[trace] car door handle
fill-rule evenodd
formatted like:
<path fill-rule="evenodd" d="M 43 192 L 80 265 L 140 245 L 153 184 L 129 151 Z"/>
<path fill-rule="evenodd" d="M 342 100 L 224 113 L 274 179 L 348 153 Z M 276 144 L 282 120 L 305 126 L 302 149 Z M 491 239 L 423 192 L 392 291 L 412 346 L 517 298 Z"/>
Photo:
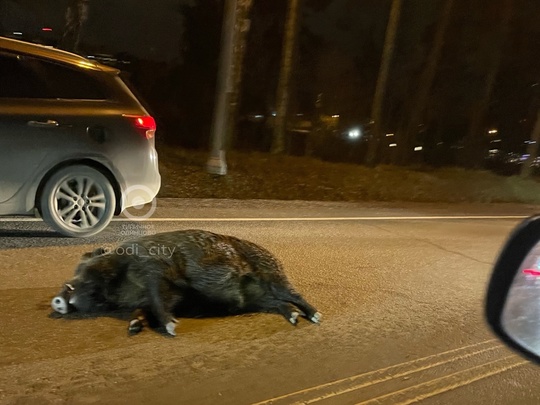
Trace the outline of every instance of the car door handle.
<path fill-rule="evenodd" d="M 40 121 L 35 121 L 31 120 L 33 121 L 28 121 L 27 124 L 32 127 L 39 127 L 44 128 L 57 127 L 59 126 L 58 122 L 54 120 Z"/>

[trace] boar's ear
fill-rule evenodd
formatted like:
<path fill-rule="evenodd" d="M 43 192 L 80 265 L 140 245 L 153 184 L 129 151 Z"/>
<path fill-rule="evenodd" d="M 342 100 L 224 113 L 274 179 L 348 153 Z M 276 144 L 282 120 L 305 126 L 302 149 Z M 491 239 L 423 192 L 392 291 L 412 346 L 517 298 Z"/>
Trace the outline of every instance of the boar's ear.
<path fill-rule="evenodd" d="M 105 248 L 101 247 L 100 247 L 91 252 L 84 253 L 82 256 L 83 261 L 84 260 L 87 260 L 94 257 L 103 255 L 104 254 L 107 252 Z"/>
<path fill-rule="evenodd" d="M 104 247 L 102 247 L 95 249 L 92 253 L 92 257 L 99 256 L 104 254 L 108 252 L 107 251 Z"/>

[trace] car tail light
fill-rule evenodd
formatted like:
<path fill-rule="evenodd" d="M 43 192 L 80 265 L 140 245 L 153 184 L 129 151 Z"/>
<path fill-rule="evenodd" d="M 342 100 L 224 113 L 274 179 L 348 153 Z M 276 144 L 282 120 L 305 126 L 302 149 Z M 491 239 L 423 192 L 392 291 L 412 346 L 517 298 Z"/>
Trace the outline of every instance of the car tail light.
<path fill-rule="evenodd" d="M 539 270 L 531 269 L 524 269 L 522 272 L 527 275 L 534 276 L 540 276 L 540 272 Z"/>
<path fill-rule="evenodd" d="M 141 130 L 144 135 L 146 139 L 150 139 L 154 138 L 156 129 L 156 123 L 153 117 L 151 116 L 127 115 L 123 116 L 129 118 L 137 129 Z"/>

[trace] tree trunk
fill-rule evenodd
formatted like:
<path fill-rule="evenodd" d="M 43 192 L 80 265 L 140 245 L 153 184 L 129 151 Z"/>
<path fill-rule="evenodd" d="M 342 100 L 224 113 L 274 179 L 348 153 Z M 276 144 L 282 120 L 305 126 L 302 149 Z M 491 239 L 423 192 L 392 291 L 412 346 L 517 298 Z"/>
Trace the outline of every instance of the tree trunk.
<path fill-rule="evenodd" d="M 389 19 L 386 32 L 384 46 L 381 61 L 371 113 L 371 118 L 373 125 L 371 138 L 368 145 L 368 150 L 365 163 L 369 166 L 375 166 L 380 160 L 380 152 L 382 137 L 382 129 L 381 125 L 382 119 L 382 110 L 388 79 L 389 72 L 395 46 L 396 37 L 402 6 L 402 0 L 393 0 L 391 7 Z"/>
<path fill-rule="evenodd" d="M 522 178 L 526 178 L 530 177 L 532 173 L 532 169 L 531 165 L 535 160 L 538 156 L 538 150 L 540 142 L 540 111 L 539 109 L 537 116 L 535 124 L 530 138 L 530 142 L 527 148 L 527 154 L 529 155 L 525 162 L 523 162 L 521 169 L 520 175 Z"/>
<path fill-rule="evenodd" d="M 509 33 L 513 7 L 513 0 L 505 0 L 501 9 L 501 22 L 499 26 L 498 38 L 496 40 L 498 45 L 493 53 L 488 67 L 489 69 L 486 76 L 483 94 L 480 100 L 473 110 L 470 122 L 469 129 L 464 145 L 464 152 L 465 154 L 463 163 L 466 168 L 478 168 L 482 166 L 485 150 L 485 118 L 488 112 L 492 95 L 500 68 L 505 40 Z"/>
<path fill-rule="evenodd" d="M 409 118 L 401 133 L 397 133 L 398 152 L 399 164 L 410 164 L 414 150 L 414 144 L 419 127 L 422 123 L 429 99 L 444 44 L 445 35 L 451 19 L 452 11 L 454 0 L 446 0 L 435 35 L 433 45 L 429 54 L 427 62 L 422 72 L 419 80 L 418 91 L 416 92 L 409 109 Z"/>
<path fill-rule="evenodd" d="M 285 139 L 290 97 L 290 85 L 293 67 L 294 57 L 294 53 L 299 24 L 299 16 L 301 8 L 301 0 L 288 0 L 288 10 L 283 45 L 281 66 L 276 101 L 277 105 L 276 112 L 271 150 L 272 154 L 283 154 L 285 151 Z"/>
<path fill-rule="evenodd" d="M 314 117 L 311 130 L 307 137 L 306 142 L 305 155 L 310 157 L 314 156 L 315 152 L 319 146 L 320 142 L 324 135 L 322 117 L 322 113 L 323 101 L 324 93 L 319 93 L 316 100 L 315 105 L 315 117 Z"/>
<path fill-rule="evenodd" d="M 88 17 L 88 9 L 90 0 L 70 0 L 65 16 L 66 21 L 61 39 L 59 45 L 60 48 L 71 52 L 78 53 L 82 28 Z"/>
<path fill-rule="evenodd" d="M 235 145 L 236 141 L 236 126 L 238 119 L 238 109 L 240 102 L 241 90 L 241 86 L 243 75 L 243 69 L 247 35 L 250 28 L 249 14 L 252 6 L 252 0 L 238 0 L 237 5 L 237 13 L 235 30 L 234 59 L 233 66 L 234 74 L 234 87 L 230 99 L 230 117 L 228 123 L 228 134 L 227 138 L 230 145 Z"/>
<path fill-rule="evenodd" d="M 227 138 L 229 126 L 231 106 L 230 102 L 234 87 L 234 47 L 235 43 L 237 15 L 237 0 L 225 0 L 221 42 L 221 46 L 218 77 L 216 91 L 216 99 L 213 119 L 211 131 L 211 146 L 210 155 L 206 167 L 208 173 L 212 175 L 227 175 L 227 169 L 226 158 Z"/>

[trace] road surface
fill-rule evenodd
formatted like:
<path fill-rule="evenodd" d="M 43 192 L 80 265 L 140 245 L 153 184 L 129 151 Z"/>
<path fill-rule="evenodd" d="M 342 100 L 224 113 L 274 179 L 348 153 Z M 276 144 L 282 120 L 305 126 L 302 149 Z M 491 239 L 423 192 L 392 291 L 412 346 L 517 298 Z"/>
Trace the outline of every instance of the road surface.
<path fill-rule="evenodd" d="M 502 346 L 485 326 L 481 307 L 491 267 L 505 238 L 521 218 L 536 212 L 539 207 L 504 205 L 369 204 L 250 201 L 188 200 L 160 200 L 149 221 L 141 222 L 122 219 L 114 222 L 103 234 L 84 240 L 59 237 L 40 221 L 0 217 L 0 404 L 235 404 L 459 404 L 540 404 L 539 369 Z M 254 314 L 225 318 L 181 319 L 175 338 L 168 338 L 150 329 L 128 338 L 126 320 L 109 317 L 62 319 L 51 315 L 50 301 L 65 280 L 70 278 L 81 254 L 99 246 L 106 246 L 142 234 L 188 228 L 200 228 L 249 239 L 266 247 L 281 259 L 292 282 L 301 293 L 324 314 L 320 327 L 303 320 L 295 328 L 278 315 Z"/>

